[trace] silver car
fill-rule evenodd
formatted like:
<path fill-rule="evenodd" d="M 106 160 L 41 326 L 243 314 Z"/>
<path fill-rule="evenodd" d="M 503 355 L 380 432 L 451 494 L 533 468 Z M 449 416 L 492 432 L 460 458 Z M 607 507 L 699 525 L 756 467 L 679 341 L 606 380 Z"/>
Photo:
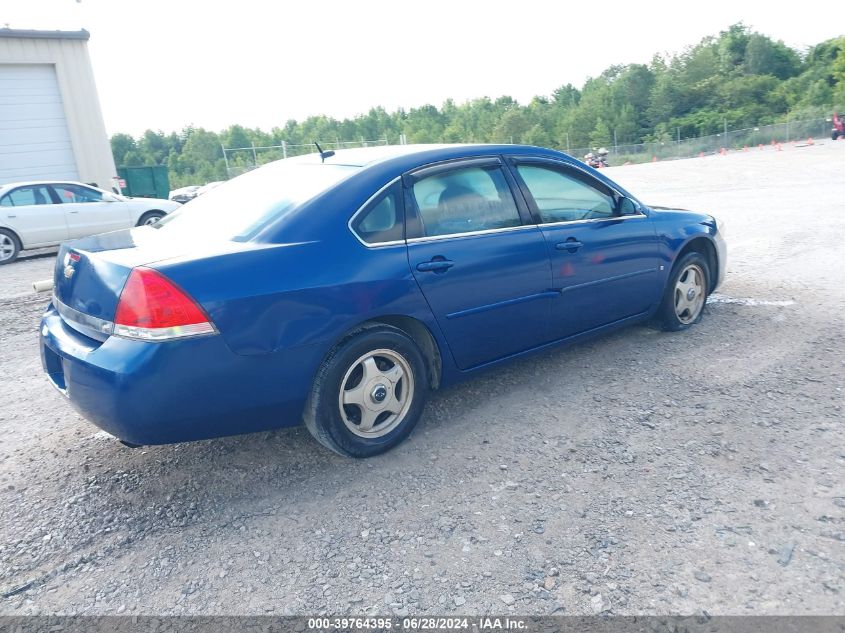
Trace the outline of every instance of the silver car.
<path fill-rule="evenodd" d="M 77 182 L 40 181 L 13 183 L 0 185 L 0 265 L 14 261 L 22 250 L 55 246 L 66 240 L 147 224 L 152 224 L 179 207 L 179 203 L 167 200 L 143 198 L 128 198 Z"/>

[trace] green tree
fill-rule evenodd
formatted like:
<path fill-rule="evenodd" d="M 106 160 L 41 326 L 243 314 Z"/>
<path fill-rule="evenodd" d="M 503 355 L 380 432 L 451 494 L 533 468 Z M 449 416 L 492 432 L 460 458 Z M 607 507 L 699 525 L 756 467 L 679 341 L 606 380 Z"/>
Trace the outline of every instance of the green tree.
<path fill-rule="evenodd" d="M 243 167 L 253 166 L 252 146 L 274 146 L 286 143 L 288 155 L 311 152 L 315 139 L 330 148 L 338 141 L 357 143 L 385 139 L 394 144 L 403 133 L 409 142 L 521 142 L 577 150 L 590 146 L 611 146 L 615 135 L 621 144 L 674 140 L 679 130 L 682 137 L 720 133 L 726 120 L 729 127 L 758 125 L 798 117 L 817 117 L 829 113 L 832 108 L 845 108 L 845 36 L 822 42 L 802 53 L 739 23 L 712 37 L 706 37 L 675 55 L 655 55 L 649 64 L 613 65 L 597 76 L 588 78 L 581 87 L 565 83 L 548 95 L 538 95 L 523 105 L 510 96 L 482 97 L 461 103 L 449 99 L 438 107 L 431 104 L 389 112 L 378 105 L 361 115 L 339 119 L 317 114 L 301 120 L 287 120 L 268 131 L 236 125 L 217 132 L 193 127 L 170 133 L 148 130 L 138 138 L 118 133 L 110 139 L 117 165 L 167 164 L 173 185 L 202 183 L 227 177 L 222 147 L 248 149 L 228 153 L 230 164 Z M 281 149 L 258 151 L 258 164 L 281 158 Z"/>
<path fill-rule="evenodd" d="M 604 119 L 599 118 L 590 136 L 590 142 L 592 146 L 608 146 L 612 145 L 612 133 L 609 126 Z"/>
<path fill-rule="evenodd" d="M 126 155 L 132 151 L 137 152 L 137 146 L 135 140 L 129 134 L 117 133 L 110 138 L 112 152 L 116 165 L 120 166 L 126 164 Z"/>

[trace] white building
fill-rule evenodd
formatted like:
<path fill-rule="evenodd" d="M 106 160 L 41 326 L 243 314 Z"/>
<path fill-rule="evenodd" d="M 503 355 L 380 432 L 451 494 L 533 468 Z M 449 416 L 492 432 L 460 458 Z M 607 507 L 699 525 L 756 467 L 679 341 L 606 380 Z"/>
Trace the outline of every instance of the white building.
<path fill-rule="evenodd" d="M 93 183 L 107 189 L 111 188 L 116 170 L 100 107 L 92 68 L 87 48 L 88 31 L 40 31 L 0 28 L 0 184 L 30 180 L 75 180 Z"/>

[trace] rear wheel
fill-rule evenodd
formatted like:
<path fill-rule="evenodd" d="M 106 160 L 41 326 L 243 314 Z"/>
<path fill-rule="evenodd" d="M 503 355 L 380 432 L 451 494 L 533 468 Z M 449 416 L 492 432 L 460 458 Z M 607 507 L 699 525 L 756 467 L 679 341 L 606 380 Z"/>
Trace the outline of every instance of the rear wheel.
<path fill-rule="evenodd" d="M 144 214 L 140 219 L 137 226 L 153 225 L 166 215 L 164 212 L 158 211 L 151 211 Z"/>
<path fill-rule="evenodd" d="M 664 330 L 671 331 L 678 331 L 686 329 L 701 319 L 710 286 L 710 273 L 706 258 L 701 253 L 691 252 L 682 257 L 676 264 L 669 279 L 658 315 L 661 324 Z"/>
<path fill-rule="evenodd" d="M 373 456 L 385 452 L 400 443 L 410 434 L 420 417 L 427 397 L 428 383 L 425 359 L 417 346 L 402 330 L 387 325 L 370 325 L 362 328 L 344 339 L 325 359 L 315 379 L 304 415 L 307 428 L 320 443 L 341 455 L 360 458 Z"/>
<path fill-rule="evenodd" d="M 21 248 L 20 242 L 15 234 L 5 229 L 0 229 L 0 265 L 11 263 L 16 260 L 20 252 Z"/>

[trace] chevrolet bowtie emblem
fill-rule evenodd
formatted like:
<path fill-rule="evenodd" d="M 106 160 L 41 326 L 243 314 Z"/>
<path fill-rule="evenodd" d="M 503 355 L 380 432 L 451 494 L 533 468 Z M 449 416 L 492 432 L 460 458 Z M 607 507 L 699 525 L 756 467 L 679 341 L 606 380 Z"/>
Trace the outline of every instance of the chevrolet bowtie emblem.
<path fill-rule="evenodd" d="M 75 271 L 73 265 L 80 260 L 80 255 L 77 253 L 68 252 L 65 256 L 63 260 L 64 265 L 63 274 L 66 279 L 70 279 L 74 275 Z"/>

